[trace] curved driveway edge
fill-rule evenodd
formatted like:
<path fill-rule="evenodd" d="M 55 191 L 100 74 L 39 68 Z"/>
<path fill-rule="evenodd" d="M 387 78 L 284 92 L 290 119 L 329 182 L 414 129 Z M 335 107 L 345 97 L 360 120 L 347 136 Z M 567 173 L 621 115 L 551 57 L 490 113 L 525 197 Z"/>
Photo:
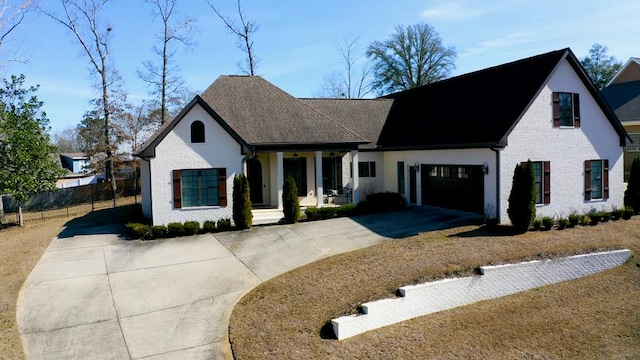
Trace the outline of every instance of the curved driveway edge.
<path fill-rule="evenodd" d="M 364 216 L 285 225 L 257 227 L 247 230 L 150 241 L 127 241 L 121 236 L 122 228 L 118 226 L 104 226 L 82 230 L 89 234 L 54 238 L 20 290 L 17 306 L 17 319 L 25 353 L 28 359 L 193 359 L 232 358 L 228 337 L 228 323 L 234 306 L 243 295 L 262 282 L 295 268 L 326 257 L 426 231 L 462 225 L 478 220 L 478 215 L 433 208 L 416 208 L 396 213 Z"/>

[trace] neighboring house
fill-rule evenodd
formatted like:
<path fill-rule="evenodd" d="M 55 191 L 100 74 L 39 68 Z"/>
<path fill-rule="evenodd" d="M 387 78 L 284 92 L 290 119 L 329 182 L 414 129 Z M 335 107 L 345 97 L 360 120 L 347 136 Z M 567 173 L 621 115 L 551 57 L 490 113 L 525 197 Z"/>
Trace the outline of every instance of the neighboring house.
<path fill-rule="evenodd" d="M 632 141 L 627 144 L 624 154 L 625 172 L 625 180 L 629 175 L 633 159 L 640 156 L 640 58 L 630 58 L 602 91 L 603 95 L 628 133 Z"/>
<path fill-rule="evenodd" d="M 190 220 L 200 221 L 231 217 L 233 176 L 243 173 L 248 175 L 253 206 L 282 207 L 282 187 L 285 177 L 292 176 L 297 184 L 302 205 L 323 206 L 323 194 L 350 193 L 355 204 L 369 192 L 389 191 L 402 193 L 410 204 L 439 206 L 484 214 L 509 223 L 507 212 L 514 168 L 518 164 L 531 159 L 536 173 L 537 215 L 559 216 L 623 206 L 623 149 L 628 136 L 613 112 L 593 85 L 570 49 L 562 49 L 375 99 L 297 99 L 257 76 L 221 76 L 174 119 L 166 124 L 149 139 L 140 152 L 144 214 L 156 224 Z"/>
<path fill-rule="evenodd" d="M 61 188 L 67 188 L 92 184 L 104 181 L 104 175 L 89 175 L 91 159 L 84 153 L 61 153 L 54 155 L 56 163 L 60 163 L 61 167 L 68 171 L 56 182 L 56 187 Z"/>

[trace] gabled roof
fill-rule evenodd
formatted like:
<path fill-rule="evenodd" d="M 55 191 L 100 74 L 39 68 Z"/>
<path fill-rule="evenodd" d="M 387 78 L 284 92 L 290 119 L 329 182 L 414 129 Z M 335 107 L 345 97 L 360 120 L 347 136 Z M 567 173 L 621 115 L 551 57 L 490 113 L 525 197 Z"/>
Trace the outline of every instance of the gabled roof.
<path fill-rule="evenodd" d="M 232 128 L 237 132 L 239 136 L 252 146 L 270 145 L 334 144 L 338 143 L 353 144 L 366 143 L 370 141 L 268 82 L 259 76 L 221 76 L 202 93 L 201 98 Z"/>
<path fill-rule="evenodd" d="M 379 147 L 383 149 L 405 149 L 503 147 L 507 145 L 507 137 L 518 122 L 561 61 L 566 58 L 583 82 L 618 133 L 623 145 L 628 136 L 613 112 L 589 79 L 579 62 L 570 49 L 566 48 L 448 79 L 428 85 L 385 96 L 395 100 L 378 141 Z"/>
<path fill-rule="evenodd" d="M 628 82 L 616 83 L 608 86 L 601 90 L 602 94 L 614 111 L 618 118 L 622 123 L 632 121 L 640 121 L 640 80 Z"/>
<path fill-rule="evenodd" d="M 138 156 L 145 157 L 155 157 L 155 148 L 160 142 L 196 104 L 202 106 L 243 148 L 247 152 L 276 149 L 338 147 L 355 148 L 360 144 L 366 144 L 370 141 L 336 121 L 292 96 L 258 76 L 221 76 L 200 95 L 195 97 L 192 101 L 178 116 L 154 133 L 150 139 L 142 146 Z"/>
<path fill-rule="evenodd" d="M 386 120 L 393 101 L 392 99 L 341 99 L 319 98 L 301 98 L 299 100 L 322 113 L 335 120 L 344 126 L 357 132 L 364 137 L 372 141 L 368 144 L 360 145 L 359 149 L 368 149 L 375 148 L 377 139 L 380 134 Z"/>
<path fill-rule="evenodd" d="M 640 58 L 632 57 L 627 61 L 615 75 L 607 84 L 606 87 L 615 84 L 627 82 L 632 81 L 636 81 L 640 80 Z"/>

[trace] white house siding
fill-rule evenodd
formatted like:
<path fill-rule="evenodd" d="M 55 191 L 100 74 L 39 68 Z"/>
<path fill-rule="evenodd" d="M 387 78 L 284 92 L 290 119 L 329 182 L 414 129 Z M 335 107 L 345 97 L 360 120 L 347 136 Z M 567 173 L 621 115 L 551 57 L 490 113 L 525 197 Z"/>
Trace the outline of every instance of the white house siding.
<path fill-rule="evenodd" d="M 496 156 L 495 152 L 489 149 L 453 149 L 451 150 L 435 150 L 389 151 L 384 153 L 384 177 L 385 191 L 398 192 L 397 169 L 397 162 L 402 161 L 405 163 L 405 197 L 408 202 L 409 196 L 409 166 L 426 164 L 447 165 L 476 166 L 482 166 L 486 165 L 488 168 L 488 174 L 484 176 L 484 210 L 490 214 L 494 214 L 497 209 L 496 204 Z M 420 172 L 417 174 L 416 195 L 418 205 L 423 205 L 422 200 L 422 196 L 421 177 L 425 175 Z"/>
<path fill-rule="evenodd" d="M 358 158 L 359 163 L 366 162 L 376 162 L 376 177 L 363 177 L 361 172 L 359 179 L 359 192 L 361 200 L 365 200 L 368 194 L 385 191 L 385 176 L 386 170 L 384 166 L 384 157 L 382 152 L 372 152 L 360 151 Z M 349 165 L 346 170 L 349 170 L 351 165 Z"/>
<path fill-rule="evenodd" d="M 623 202 L 623 149 L 619 144 L 619 137 L 593 98 L 567 61 L 563 60 L 508 138 L 508 145 L 501 153 L 502 176 L 500 218 L 501 222 L 509 223 L 507 212 L 509 195 L 511 190 L 514 167 L 522 161 L 550 161 L 550 204 L 537 206 L 536 210 L 537 216 L 567 217 L 573 211 L 583 213 L 592 210 L 610 210 L 614 207 L 622 208 Z M 584 201 L 584 160 L 609 159 L 609 200 L 599 200 Z M 580 93 L 580 128 L 553 128 L 552 94 L 554 91 Z"/>
<path fill-rule="evenodd" d="M 243 157 L 240 145 L 214 120 L 197 104 L 181 120 L 175 127 L 156 147 L 156 157 L 150 160 L 150 168 L 152 187 L 152 196 L 153 224 L 167 224 L 171 222 L 198 221 L 202 224 L 206 220 L 217 220 L 223 218 L 232 218 L 232 193 L 234 175 L 242 173 L 242 165 Z M 172 170 L 197 169 L 203 168 L 226 168 L 227 182 L 227 207 L 199 207 L 174 209 L 173 204 Z M 205 143 L 191 144 L 190 139 L 190 129 L 191 123 L 196 120 L 201 120 L 205 126 Z"/>
<path fill-rule="evenodd" d="M 151 205 L 152 201 L 151 196 L 151 187 L 150 166 L 150 162 L 144 159 L 141 159 L 140 164 L 141 191 L 141 198 L 142 196 L 141 204 L 143 216 L 152 219 L 152 210 Z"/>

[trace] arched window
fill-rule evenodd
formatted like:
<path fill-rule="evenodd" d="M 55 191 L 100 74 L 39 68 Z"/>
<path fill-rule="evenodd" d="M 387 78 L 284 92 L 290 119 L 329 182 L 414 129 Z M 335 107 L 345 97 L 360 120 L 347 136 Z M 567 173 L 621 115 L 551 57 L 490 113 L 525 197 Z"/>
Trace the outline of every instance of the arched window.
<path fill-rule="evenodd" d="M 200 121 L 194 121 L 191 125 L 191 143 L 204 143 L 205 141 L 205 129 L 204 124 Z"/>

